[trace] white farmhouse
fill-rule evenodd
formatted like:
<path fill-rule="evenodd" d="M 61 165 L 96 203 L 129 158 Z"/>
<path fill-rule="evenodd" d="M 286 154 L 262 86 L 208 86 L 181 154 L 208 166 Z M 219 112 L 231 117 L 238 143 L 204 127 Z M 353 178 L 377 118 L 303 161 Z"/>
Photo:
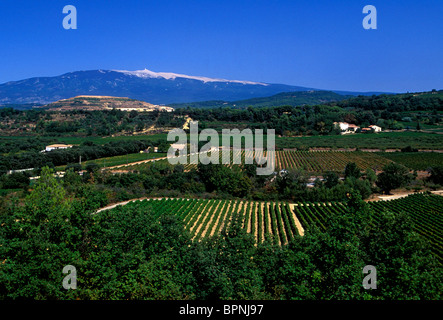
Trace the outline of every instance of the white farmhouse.
<path fill-rule="evenodd" d="M 333 122 L 334 126 L 339 127 L 340 130 L 342 131 L 346 131 L 348 130 L 349 124 L 346 122 Z"/>
<path fill-rule="evenodd" d="M 341 133 L 342 134 L 355 133 L 360 127 L 354 124 L 350 124 L 346 122 L 334 122 L 333 124 L 340 129 Z"/>
<path fill-rule="evenodd" d="M 375 133 L 376 132 L 381 132 L 382 130 L 382 128 L 376 125 L 370 125 L 369 127 L 373 129 Z"/>
<path fill-rule="evenodd" d="M 46 146 L 45 150 L 41 151 L 44 152 L 49 152 L 53 150 L 62 149 L 66 149 L 74 147 L 72 146 L 74 145 L 57 144 L 52 144 L 54 145 L 50 145 Z"/>

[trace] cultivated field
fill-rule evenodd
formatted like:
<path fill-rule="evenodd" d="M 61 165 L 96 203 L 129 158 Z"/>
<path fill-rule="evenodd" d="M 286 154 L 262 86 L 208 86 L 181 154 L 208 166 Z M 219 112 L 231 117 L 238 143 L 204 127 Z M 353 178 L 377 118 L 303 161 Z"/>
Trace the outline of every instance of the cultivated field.
<path fill-rule="evenodd" d="M 312 173 L 322 173 L 328 171 L 343 172 L 348 162 L 355 162 L 360 169 L 365 170 L 369 168 L 375 170 L 380 170 L 391 161 L 375 153 L 369 152 L 356 152 L 334 151 L 275 151 L 275 169 L 279 171 L 283 169 L 302 169 Z M 241 165 L 245 164 L 245 158 L 254 156 L 253 151 L 231 151 L 230 154 L 231 163 L 234 163 L 234 154 L 241 156 Z M 184 166 L 185 170 L 197 169 L 197 164 L 191 164 L 190 157 L 180 157 L 185 162 Z M 145 163 L 138 165 L 133 165 L 120 168 L 130 170 L 142 170 L 153 163 Z M 219 152 L 219 163 L 222 163 L 222 152 Z M 158 160 L 162 162 L 167 162 L 167 160 Z M 266 157 L 266 152 L 264 156 Z M 227 165 L 231 167 L 232 165 Z"/>
<path fill-rule="evenodd" d="M 147 213 L 159 216 L 166 213 L 174 214 L 183 220 L 185 227 L 192 235 L 194 239 L 200 240 L 221 232 L 225 228 L 229 228 L 232 220 L 237 214 L 244 229 L 249 233 L 253 235 L 258 243 L 262 242 L 266 239 L 270 239 L 278 244 L 286 244 L 298 235 L 304 235 L 305 230 L 314 227 L 323 231 L 327 230 L 328 222 L 333 216 L 343 214 L 347 209 L 343 203 L 336 202 L 326 203 L 315 203 L 303 202 L 291 204 L 284 202 L 267 202 L 231 200 L 183 199 L 151 199 L 131 202 L 123 206 L 118 206 L 109 210 L 146 210 Z M 374 217 L 375 223 L 380 217 L 380 213 L 387 211 L 397 214 L 403 212 L 410 216 L 413 224 L 413 228 L 417 233 L 430 242 L 432 250 L 441 262 L 443 262 L 443 197 L 438 195 L 416 194 L 404 198 L 388 201 L 378 201 L 368 203 L 375 213 Z"/>
<path fill-rule="evenodd" d="M 426 170 L 430 167 L 443 166 L 443 153 L 437 152 L 385 152 L 378 154 L 383 157 L 403 165 L 411 169 L 416 170 Z"/>

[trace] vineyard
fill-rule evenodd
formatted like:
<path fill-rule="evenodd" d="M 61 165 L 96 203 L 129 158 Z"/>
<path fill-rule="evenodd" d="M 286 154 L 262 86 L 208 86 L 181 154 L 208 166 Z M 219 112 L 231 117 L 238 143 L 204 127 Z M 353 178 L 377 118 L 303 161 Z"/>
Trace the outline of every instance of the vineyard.
<path fill-rule="evenodd" d="M 243 226 L 249 233 L 254 234 L 257 244 L 269 239 L 277 244 L 286 244 L 299 235 L 303 235 L 305 229 L 315 226 L 322 231 L 326 230 L 328 221 L 333 215 L 342 214 L 347 210 L 346 206 L 340 202 L 322 203 L 314 203 L 304 202 L 292 204 L 281 202 L 267 202 L 232 200 L 182 199 L 165 199 L 155 200 L 152 199 L 132 202 L 124 206 L 119 206 L 111 210 L 128 210 L 135 208 L 150 210 L 151 214 L 159 216 L 165 213 L 173 213 L 183 220 L 186 229 L 190 232 L 194 239 L 200 240 L 219 233 L 225 228 L 229 228 L 231 221 L 237 213 Z M 435 195 L 415 194 L 404 198 L 388 201 L 369 202 L 375 213 L 375 221 L 379 220 L 379 214 L 385 210 L 395 213 L 404 212 L 410 216 L 413 222 L 413 229 L 430 242 L 433 251 L 441 262 L 443 262 L 443 197 Z"/>
<path fill-rule="evenodd" d="M 381 156 L 385 158 L 403 165 L 411 169 L 416 170 L 426 170 L 431 167 L 443 166 L 443 154 L 435 152 L 386 152 L 382 153 L 377 153 Z"/>
<path fill-rule="evenodd" d="M 343 172 L 347 163 L 352 162 L 356 163 L 359 168 L 363 170 L 370 169 L 377 170 L 381 170 L 384 165 L 388 164 L 391 160 L 371 152 L 356 152 L 334 151 L 275 151 L 275 170 L 290 169 L 302 169 L 314 173 L 322 173 L 328 171 Z M 240 160 L 237 165 L 243 165 L 248 157 L 252 159 L 254 156 L 254 151 L 234 151 L 230 150 L 230 168 L 234 162 L 234 156 L 238 156 Z M 191 164 L 189 155 L 179 159 L 184 165 L 184 170 L 196 169 L 197 164 Z M 156 165 L 152 163 L 145 163 L 126 167 L 122 167 L 130 170 L 144 170 L 147 166 Z M 222 158 L 222 152 L 218 152 L 219 163 L 223 163 Z M 165 159 L 156 162 L 166 162 L 169 160 Z M 266 152 L 264 156 L 266 157 Z"/>
<path fill-rule="evenodd" d="M 286 244 L 295 236 L 300 234 L 299 229 L 301 227 L 295 215 L 292 211 L 288 203 L 264 202 L 233 200 L 179 199 L 163 199 L 159 200 L 144 200 L 130 203 L 124 206 L 119 206 L 111 210 L 129 210 L 132 208 L 141 208 L 151 209 L 152 215 L 159 216 L 164 213 L 173 213 L 183 220 L 185 227 L 192 235 L 194 239 L 202 239 L 221 232 L 224 228 L 228 228 L 235 214 L 239 215 L 243 227 L 250 233 L 254 235 L 258 243 L 262 242 L 266 239 L 270 239 L 276 243 L 281 244 Z"/>
<path fill-rule="evenodd" d="M 425 238 L 430 242 L 432 250 L 441 262 L 443 262 L 443 197 L 435 195 L 414 194 L 404 198 L 387 201 L 379 201 L 367 203 L 371 206 L 375 213 L 374 219 L 379 221 L 379 214 L 384 211 L 389 211 L 395 213 L 404 212 L 410 216 L 413 222 L 413 230 Z M 334 202 L 329 204 L 317 203 L 308 203 L 297 204 L 294 208 L 294 214 L 298 217 L 303 228 L 308 228 L 308 226 L 314 226 L 318 228 L 322 231 L 326 230 L 327 221 L 335 214 L 340 214 L 346 211 L 346 207 L 343 204 Z"/>
<path fill-rule="evenodd" d="M 280 152 L 276 152 L 276 161 L 278 169 L 301 168 L 307 171 L 320 173 L 330 171 L 343 172 L 347 163 L 352 162 L 356 163 L 359 168 L 363 170 L 369 169 L 380 170 L 391 161 L 380 156 L 370 152 L 355 152 L 333 151 L 282 151 Z"/>

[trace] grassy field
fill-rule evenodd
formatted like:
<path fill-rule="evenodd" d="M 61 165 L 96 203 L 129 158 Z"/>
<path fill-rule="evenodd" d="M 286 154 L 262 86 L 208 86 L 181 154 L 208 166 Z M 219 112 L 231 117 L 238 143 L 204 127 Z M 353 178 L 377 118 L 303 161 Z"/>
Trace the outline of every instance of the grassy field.
<path fill-rule="evenodd" d="M 111 157 L 101 158 L 95 160 L 91 160 L 82 162 L 83 167 L 90 163 L 94 163 L 98 164 L 101 168 L 114 166 L 127 164 L 140 161 L 157 158 L 164 157 L 168 154 L 164 153 L 134 153 L 132 154 L 124 155 Z M 56 167 L 56 171 L 65 171 L 66 165 Z"/>
<path fill-rule="evenodd" d="M 406 131 L 402 132 L 385 132 L 374 134 L 356 134 L 340 135 L 318 136 L 296 137 L 280 137 L 276 138 L 276 146 L 279 148 L 312 148 L 316 147 L 329 148 L 358 148 L 381 149 L 400 149 L 409 146 L 420 149 L 443 149 L 443 138 L 440 134 L 425 133 L 419 132 Z"/>

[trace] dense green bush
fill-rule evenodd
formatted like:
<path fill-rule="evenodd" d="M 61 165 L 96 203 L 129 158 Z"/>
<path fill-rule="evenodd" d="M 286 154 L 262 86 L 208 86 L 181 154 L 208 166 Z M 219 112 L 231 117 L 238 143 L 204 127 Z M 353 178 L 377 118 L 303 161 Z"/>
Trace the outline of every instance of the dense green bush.
<path fill-rule="evenodd" d="M 92 190 L 84 191 L 85 197 L 70 200 L 61 184 L 53 177 L 48 169 L 44 169 L 40 180 L 22 208 L 10 203 L 0 217 L 0 299 L 28 298 L 33 299 L 315 299 L 441 299 L 442 287 L 442 268 L 430 253 L 425 243 L 412 231 L 410 222 L 404 215 L 387 213 L 376 223 L 371 223 L 373 213 L 358 195 L 352 194 L 348 203 L 349 212 L 332 217 L 326 233 L 308 229 L 303 237 L 296 236 L 286 246 L 278 246 L 270 240 L 256 246 L 252 236 L 246 233 L 239 220 L 233 216 L 231 225 L 219 234 L 200 242 L 193 241 L 173 212 L 164 212 L 157 217 L 145 207 L 125 206 L 91 215 L 94 207 L 87 203 Z M 363 267 L 369 264 L 377 266 L 377 290 L 366 290 L 362 288 Z M 68 264 L 77 268 L 77 289 L 66 290 L 62 287 L 63 269 Z"/>

